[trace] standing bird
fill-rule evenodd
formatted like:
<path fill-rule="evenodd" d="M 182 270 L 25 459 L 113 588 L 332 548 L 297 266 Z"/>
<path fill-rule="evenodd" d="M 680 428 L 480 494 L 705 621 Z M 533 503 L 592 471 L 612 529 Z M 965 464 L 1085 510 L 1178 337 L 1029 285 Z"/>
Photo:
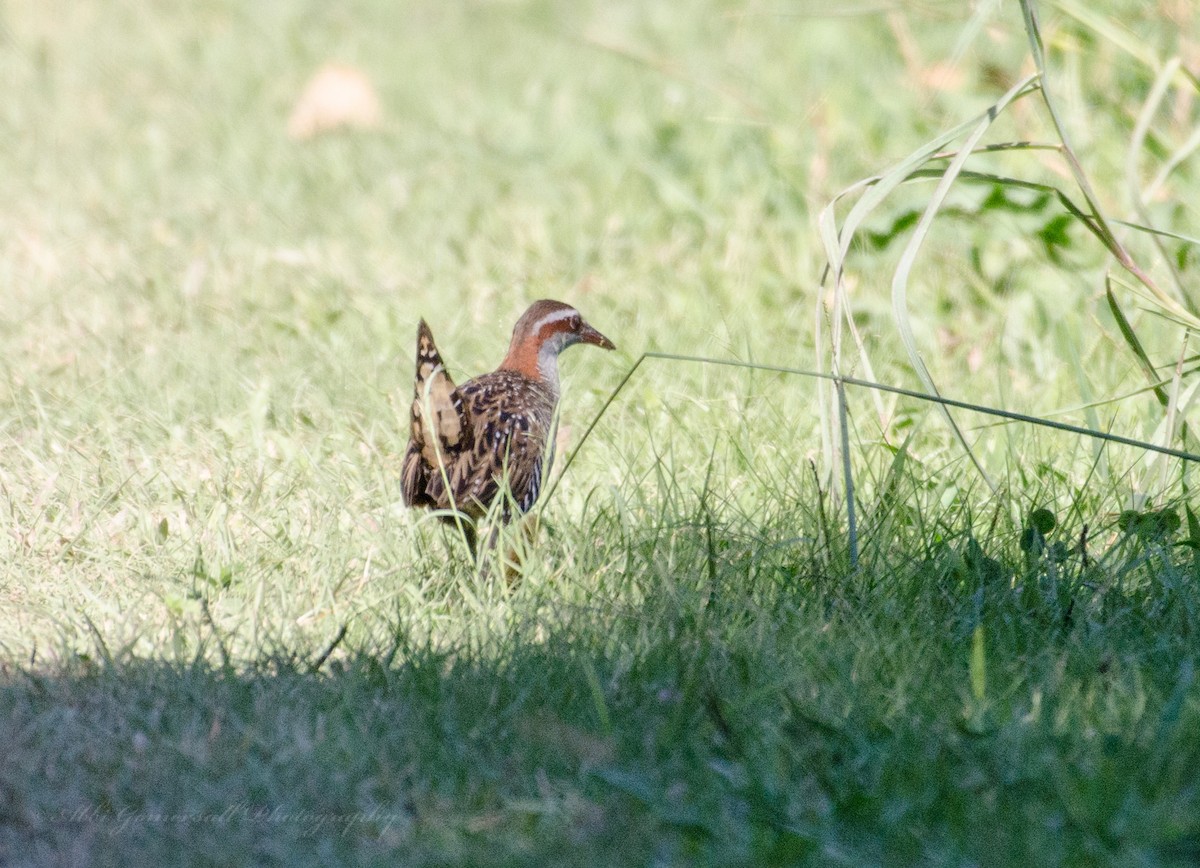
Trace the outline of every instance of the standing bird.
<path fill-rule="evenodd" d="M 587 323 L 575 308 L 551 299 L 534 302 L 515 325 L 508 352 L 498 368 L 456 387 L 449 376 L 425 320 L 418 324 L 414 399 L 411 410 L 411 435 L 403 466 L 402 493 L 405 505 L 449 511 L 443 520 L 456 523 L 466 516 L 463 526 L 473 553 L 476 549 L 474 521 L 486 515 L 494 500 L 507 489 L 512 495 L 501 503 L 500 516 L 505 523 L 512 519 L 513 504 L 521 515 L 533 508 L 553 455 L 552 428 L 560 391 L 557 362 L 560 351 L 576 343 L 589 343 L 611 351 L 615 344 Z"/>

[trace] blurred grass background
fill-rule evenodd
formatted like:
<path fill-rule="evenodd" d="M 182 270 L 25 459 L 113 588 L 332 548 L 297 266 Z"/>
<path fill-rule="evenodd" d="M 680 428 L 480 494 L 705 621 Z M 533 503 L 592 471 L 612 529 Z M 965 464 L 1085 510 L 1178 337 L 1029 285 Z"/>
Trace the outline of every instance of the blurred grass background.
<path fill-rule="evenodd" d="M 168 783 L 111 785 L 139 767 L 122 746 L 131 738 L 196 741 L 178 775 L 222 783 L 199 800 L 208 810 L 248 787 L 264 805 L 291 792 L 316 811 L 331 771 L 356 750 L 355 718 L 302 786 L 272 770 L 289 725 L 262 710 L 277 701 L 300 716 L 341 701 L 378 727 L 362 737 L 421 783 L 415 836 L 353 838 L 357 856 L 422 845 L 420 862 L 478 858 L 512 806 L 469 771 L 503 779 L 506 759 L 474 753 L 489 736 L 406 720 L 412 744 L 454 753 L 455 784 L 437 785 L 436 764 L 397 754 L 372 702 L 431 704 L 468 729 L 482 681 L 500 684 L 483 713 L 520 745 L 519 798 L 570 807 L 512 827 L 502 850 L 513 860 L 566 858 L 575 839 L 607 848 L 609 861 L 758 859 L 769 851 L 873 861 L 896 833 L 914 859 L 987 858 L 987 840 L 938 819 L 933 806 L 949 797 L 963 818 L 1006 816 L 1020 798 L 980 796 L 969 781 L 1009 762 L 1002 742 L 921 784 L 918 754 L 960 744 L 946 715 L 982 725 L 975 687 L 907 705 L 907 682 L 930 691 L 951 661 L 966 662 L 976 625 L 998 617 L 1010 676 L 1004 702 L 1048 701 L 1052 684 L 1081 701 L 1033 737 L 1064 782 L 1009 838 L 1005 854 L 1036 852 L 1064 793 L 1145 764 L 1145 734 L 1121 728 L 1129 706 L 1196 716 L 1196 693 L 1183 668 L 1195 587 L 1149 579 L 1132 625 L 1080 639 L 1087 660 L 1120 673 L 1110 705 L 1062 672 L 1054 652 L 1021 658 L 1023 619 L 1043 610 L 1023 595 L 995 614 L 972 596 L 1005 538 L 1011 555 L 1031 509 L 1049 505 L 1071 547 L 1086 523 L 1122 577 L 1160 563 L 1114 524 L 1117 513 L 1186 499 L 1187 475 L 1118 448 L 1098 463 L 1091 443 L 1025 428 L 969 429 L 984 464 L 1003 480 L 1004 495 L 991 499 L 929 409 L 909 402 L 879 421 L 866 395 L 851 395 L 870 566 L 862 576 L 844 572 L 837 486 L 823 465 L 814 384 L 799 378 L 661 362 L 646 367 L 609 410 L 548 508 L 542 558 L 515 597 L 474 581 L 452 539 L 402 509 L 396 479 L 406 436 L 415 320 L 427 318 L 457 378 L 493 368 L 522 309 L 540 296 L 570 301 L 621 347 L 618 355 L 573 351 L 564 358 L 564 425 L 573 444 L 637 355 L 650 349 L 816 369 L 815 324 L 824 312 L 816 215 L 836 194 L 985 108 L 1034 67 L 1014 4 L 617 3 L 120 2 L 10 0 L 0 6 L 0 355 L 1 639 L 5 672 L 59 673 L 34 691 L 19 676 L 4 690 L 25 740 L 9 772 L 17 842 L 46 833 L 34 818 L 80 804 L 145 805 Z M 1103 297 L 1108 254 L 1051 200 L 1003 186 L 960 186 L 935 224 L 909 288 L 913 328 L 931 371 L 946 395 L 1161 440 L 1162 414 Z M 1060 111 L 1110 216 L 1129 217 L 1127 150 L 1140 107 L 1168 56 L 1196 78 L 1199 22 L 1190 2 L 1115 2 L 1098 12 L 1065 0 L 1041 7 Z M 639 764 L 710 787 L 694 716 L 726 743 L 722 717 L 784 693 L 813 699 L 875 661 L 865 692 L 821 706 L 820 720 L 865 719 L 845 748 L 880 773 L 794 786 L 808 762 L 776 769 L 775 819 L 812 795 L 803 835 L 745 808 L 746 767 L 717 769 L 738 798 L 696 802 L 692 824 L 669 787 L 620 776 Z M 1195 822 L 1173 820 L 1196 802 L 1192 737 L 1140 807 L 1125 816 L 1100 793 L 1064 810 L 1082 857 L 1194 854 Z M 903 235 L 930 194 L 928 183 L 899 188 L 852 249 L 846 288 L 878 378 L 915 387 L 887 291 Z M 286 123 L 310 76 L 329 61 L 357 67 L 375 87 L 383 110 L 377 126 L 294 139 Z M 56 740 L 105 756 L 70 799 L 42 804 L 29 788 Z M 1145 176 L 1186 142 L 1197 122 L 1196 89 L 1182 82 L 1162 105 L 1146 145 Z M 1147 207 L 1163 228 L 1198 236 L 1196 162 L 1183 160 Z M 265 766 L 242 777 L 211 757 L 213 718 L 261 732 Z M 980 156 L 979 168 L 1069 189 L 1070 175 L 1053 150 Z M 1163 378 L 1187 350 L 1180 327 L 1121 297 Z M 1001 116 L 987 141 L 1055 140 L 1040 101 L 1026 97 Z M 1094 777 L 1071 751 L 1097 757 L 1055 728 L 1070 720 L 1115 736 L 1121 767 Z M 124 718 L 119 742 L 45 717 L 83 695 Z M 270 675 L 318 655 L 345 625 L 345 682 Z M 143 824 L 142 835 L 112 838 L 113 858 L 211 839 Z M 889 794 L 915 800 L 928 849 L 880 820 Z M 784 702 L 760 747 L 822 729 Z M 570 784 L 560 793 L 535 774 L 545 737 L 559 745 Z M 576 778 L 581 761 L 634 801 L 618 811 Z M 1157 813 L 1149 850 L 1127 850 L 1117 824 Z M 1195 286 L 1196 245 L 1170 238 L 1168 255 L 1188 287 Z M 730 711 L 712 700 L 714 671 L 749 679 Z M 636 746 L 665 717 L 686 756 Z M 1054 590 L 1045 639 L 1085 608 Z M 1143 656 L 1166 612 L 1182 613 L 1182 633 Z M 196 717 L 154 702 L 164 689 L 199 696 Z M 1156 276 L 1168 269 L 1143 236 L 1127 241 Z M 369 763 L 330 790 L 342 795 L 378 777 Z M 697 618 L 720 586 L 724 627 Z M 946 628 L 945 646 L 920 635 L 920 618 Z M 836 642 L 821 637 L 842 616 L 857 625 Z M 1089 624 L 1125 610 L 1107 596 Z M 880 718 L 897 726 L 896 743 L 880 744 Z M 570 721 L 539 732 L 546 707 Z M 378 798 L 398 800 L 408 784 L 391 782 Z M 425 821 L 444 809 L 453 834 Z M 941 563 L 937 581 L 910 568 Z M 1081 571 L 1072 594 L 1096 587 Z"/>

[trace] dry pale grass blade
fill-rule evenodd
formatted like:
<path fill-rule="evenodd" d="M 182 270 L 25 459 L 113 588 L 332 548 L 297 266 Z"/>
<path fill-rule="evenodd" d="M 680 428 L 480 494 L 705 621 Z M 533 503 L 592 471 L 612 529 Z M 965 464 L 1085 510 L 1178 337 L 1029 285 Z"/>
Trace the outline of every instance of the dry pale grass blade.
<path fill-rule="evenodd" d="M 955 43 L 950 62 L 950 66 L 957 68 L 963 61 L 973 43 L 987 27 L 990 21 L 994 19 L 1000 14 L 1003 4 L 1002 0 L 983 0 L 974 4 L 974 8 L 968 21 L 961 31 Z"/>
<path fill-rule="evenodd" d="M 1143 104 L 1134 128 L 1126 158 L 1126 178 L 1132 203 L 1140 215 L 1144 209 L 1145 201 L 1144 194 L 1138 181 L 1138 161 L 1155 115 L 1167 93 L 1182 62 L 1180 57 L 1176 56 L 1170 59 L 1159 72 Z M 1143 218 L 1143 222 L 1150 223 Z"/>
<path fill-rule="evenodd" d="M 1087 4 L 1066 0 L 1058 0 L 1055 4 L 1061 11 L 1068 15 L 1106 41 L 1120 49 L 1146 66 L 1153 69 L 1159 65 L 1157 59 L 1145 40 L 1127 26 L 1117 21 L 1110 15 L 1103 14 L 1101 4 Z"/>
<path fill-rule="evenodd" d="M 832 278 L 832 308 L 829 312 L 830 341 L 828 370 L 835 375 L 843 372 L 842 341 L 843 328 L 848 328 L 858 352 L 858 361 L 868 379 L 876 379 L 865 345 L 855 326 L 845 286 L 845 263 L 853 240 L 866 218 L 887 199 L 895 189 L 918 174 L 929 161 L 938 158 L 944 148 L 988 118 L 997 108 L 993 106 L 978 116 L 960 124 L 930 141 L 882 173 L 859 181 L 839 193 L 823 208 L 818 217 L 818 232 L 828 261 L 821 285 Z M 831 431 L 830 393 L 818 390 L 818 407 L 822 423 L 823 454 L 827 474 L 832 472 L 837 459 L 834 454 L 836 438 Z M 824 341 L 825 299 L 818 295 L 815 312 L 815 336 L 818 366 L 825 369 L 825 352 Z M 882 424 L 893 414 L 894 402 L 885 404 L 882 394 L 873 393 L 876 410 Z M 1015 87 L 1013 100 L 1036 90 L 1035 76 L 1029 76 Z M 838 224 L 836 210 L 840 201 L 852 196 L 858 196 L 844 219 Z"/>
<path fill-rule="evenodd" d="M 1174 293 L 1168 293 L 1134 261 L 1131 254 L 1113 232 L 1070 141 L 1066 127 L 1061 120 L 1048 81 L 1046 57 L 1034 0 L 1021 0 L 1024 23 L 1033 59 L 1041 79 L 1043 100 L 1062 146 L 1061 150 L 1091 213 L 1082 221 L 1097 235 L 1120 265 L 1144 288 L 1138 293 L 1151 304 L 1150 310 L 1191 330 L 1200 328 L 1198 308 L 1161 240 L 1170 236 L 1153 226 L 1145 204 L 1148 198 L 1139 180 L 1139 161 L 1154 118 L 1174 79 L 1182 73 L 1182 63 L 1176 56 L 1161 64 L 1137 49 L 1139 42 L 1126 39 L 1126 32 L 1111 20 L 1086 14 L 1086 23 L 1110 42 L 1128 51 L 1145 65 L 1157 71 L 1153 85 L 1137 118 L 1126 159 L 1125 172 L 1132 206 L 1141 223 L 1136 229 L 1149 234 L 1174 280 Z M 1113 291 L 1114 280 L 1110 274 L 1106 279 L 1107 300 L 1124 341 L 1134 354 L 1151 385 L 1161 380 L 1133 326 L 1122 310 Z M 1170 396 L 1158 385 L 1152 386 L 1156 396 L 1166 411 L 1166 418 L 1160 428 L 1163 437 L 1173 437 L 1180 399 L 1179 381 L 1186 352 L 1181 350 Z M 1190 139 L 1179 153 L 1190 153 Z M 1185 78 L 1195 86 L 1195 77 L 1185 73 Z M 1064 9 L 1074 8 L 1072 3 L 1062 3 Z M 1187 441 L 1185 425 L 1180 432 Z M 1081 9 L 1070 13 L 1079 18 Z"/>
<path fill-rule="evenodd" d="M 1198 150 L 1200 150 L 1200 127 L 1197 127 L 1186 140 L 1162 165 L 1151 182 L 1147 184 L 1143 192 L 1143 197 L 1148 201 L 1152 200 L 1162 188 L 1172 173 Z"/>
<path fill-rule="evenodd" d="M 941 152 L 945 147 L 976 126 L 993 111 L 993 106 L 980 115 L 962 123 L 933 139 L 880 174 L 859 181 L 838 193 L 822 211 L 818 217 L 818 226 L 829 262 L 828 269 L 836 278 L 844 266 L 849 249 L 858 230 L 869 215 L 899 186 L 921 167 Z M 836 217 L 836 207 L 843 199 L 861 193 L 839 226 Z M 1036 90 L 1036 75 L 1031 75 L 1017 85 L 1018 96 L 1023 96 Z"/>
<path fill-rule="evenodd" d="M 934 220 L 967 161 L 983 136 L 1002 112 L 1025 92 L 1032 80 L 1026 79 L 1013 87 L 983 115 L 957 154 L 948 165 L 899 260 L 892 281 L 893 315 L 903 344 L 914 368 L 927 391 L 935 395 L 940 394 L 923 360 L 915 339 L 908 314 L 907 291 L 909 276 L 917 256 Z M 996 487 L 980 463 L 945 405 L 939 405 L 947 422 L 979 473 L 994 492 Z"/>
<path fill-rule="evenodd" d="M 1143 225 L 1151 229 L 1155 228 L 1146 204 L 1148 200 L 1139 179 L 1139 161 L 1154 118 L 1174 79 L 1181 66 L 1181 59 L 1177 56 L 1170 59 L 1158 74 L 1138 116 L 1127 152 L 1125 166 L 1126 182 L 1132 208 Z M 1151 239 L 1159 251 L 1161 259 L 1166 266 L 1173 280 L 1176 295 L 1192 314 L 1196 314 L 1196 308 L 1189 297 L 1182 278 L 1165 246 L 1161 235 L 1151 233 Z"/>
<path fill-rule="evenodd" d="M 290 137 L 299 140 L 309 139 L 321 133 L 346 128 L 370 129 L 378 126 L 382 117 L 381 104 L 372 82 L 362 71 L 346 65 L 331 63 L 320 68 L 307 83 L 288 120 L 287 132 Z"/>
<path fill-rule="evenodd" d="M 1061 151 L 1090 211 L 1093 229 L 1119 264 L 1150 292 L 1157 306 L 1183 320 L 1190 322 L 1192 328 L 1200 328 L 1200 319 L 1159 286 L 1155 280 L 1139 265 L 1113 232 L 1088 177 L 1071 144 L 1070 136 L 1059 114 L 1056 101 L 1049 89 L 1045 50 L 1037 15 L 1034 0 L 1020 0 L 1029 44 L 1041 86 L 1043 101 L 1061 144 Z"/>
<path fill-rule="evenodd" d="M 843 272 L 850 246 L 859 229 L 868 216 L 886 200 L 896 188 L 912 177 L 931 160 L 944 157 L 943 149 L 996 113 L 999 102 L 978 115 L 961 123 L 931 140 L 880 174 L 860 180 L 838 193 L 822 210 L 818 216 L 818 230 L 827 258 L 826 278 L 832 272 L 835 288 Z M 1039 89 L 1037 74 L 1022 79 L 1001 101 L 1006 105 Z M 841 223 L 837 221 L 836 208 L 842 200 L 856 195 L 857 199 Z M 1022 143 L 998 146 L 988 146 L 988 150 L 1000 148 L 1032 148 L 1038 145 Z"/>
<path fill-rule="evenodd" d="M 1148 227 L 1128 221 L 1120 220 L 1112 220 L 1113 223 L 1138 231 L 1180 241 L 1190 245 L 1200 247 L 1200 237 L 1192 236 L 1182 233 L 1169 230 Z M 1191 327 L 1195 327 L 1190 323 L 1179 323 Z M 1170 317 L 1164 312 L 1163 315 Z"/>

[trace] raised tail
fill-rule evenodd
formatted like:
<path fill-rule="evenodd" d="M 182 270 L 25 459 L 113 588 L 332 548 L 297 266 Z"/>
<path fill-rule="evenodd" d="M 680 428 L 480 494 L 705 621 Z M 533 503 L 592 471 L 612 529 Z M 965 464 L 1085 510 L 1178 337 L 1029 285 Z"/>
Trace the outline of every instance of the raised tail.
<path fill-rule="evenodd" d="M 441 505 L 442 477 L 460 451 L 472 442 L 472 428 L 469 410 L 462 400 L 462 396 L 447 372 L 428 325 L 422 319 L 418 326 L 414 398 L 411 408 L 411 438 L 405 462 L 403 489 L 405 501 L 410 505 Z"/>

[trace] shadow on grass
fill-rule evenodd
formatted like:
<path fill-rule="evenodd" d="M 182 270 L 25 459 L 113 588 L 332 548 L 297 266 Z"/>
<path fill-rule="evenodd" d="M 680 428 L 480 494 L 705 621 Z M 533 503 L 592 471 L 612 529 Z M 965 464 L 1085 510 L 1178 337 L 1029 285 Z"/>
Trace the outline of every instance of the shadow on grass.
<path fill-rule="evenodd" d="M 855 864 L 896 863 L 1189 864 L 1200 856 L 1200 708 L 1193 629 L 1200 600 L 1190 555 L 1148 543 L 1132 548 L 1101 575 L 1026 533 L 1017 545 L 989 553 L 972 537 L 942 542 L 916 563 L 867 566 L 859 576 L 817 574 L 782 557 L 764 570 L 762 558 L 714 560 L 701 547 L 672 564 L 672 574 L 701 577 L 645 593 L 633 607 L 629 587 L 539 631 L 536 606 L 510 633 L 485 644 L 446 648 L 400 636 L 390 648 L 342 648 L 315 671 L 310 658 L 280 655 L 237 668 L 197 662 L 71 660 L 52 671 L 8 670 L 0 684 L 5 751 L 0 764 L 0 850 L 4 864 L 581 864 Z"/>

